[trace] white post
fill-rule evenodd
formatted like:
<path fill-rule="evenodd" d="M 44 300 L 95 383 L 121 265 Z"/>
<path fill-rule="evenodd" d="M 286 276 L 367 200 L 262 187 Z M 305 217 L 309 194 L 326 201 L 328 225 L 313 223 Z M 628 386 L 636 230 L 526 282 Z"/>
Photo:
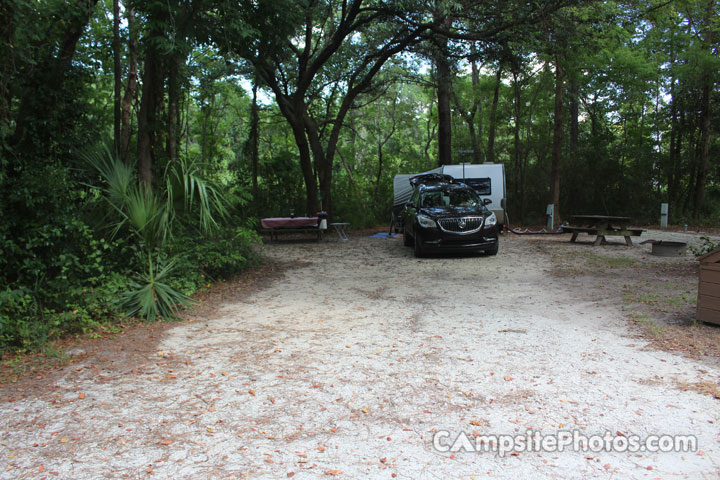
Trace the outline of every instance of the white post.
<path fill-rule="evenodd" d="M 547 207 L 546 211 L 547 219 L 547 230 L 553 230 L 554 226 L 554 204 L 548 204 Z"/>
<path fill-rule="evenodd" d="M 661 206 L 661 210 L 660 225 L 662 229 L 667 229 L 668 221 L 668 203 L 662 203 Z"/>

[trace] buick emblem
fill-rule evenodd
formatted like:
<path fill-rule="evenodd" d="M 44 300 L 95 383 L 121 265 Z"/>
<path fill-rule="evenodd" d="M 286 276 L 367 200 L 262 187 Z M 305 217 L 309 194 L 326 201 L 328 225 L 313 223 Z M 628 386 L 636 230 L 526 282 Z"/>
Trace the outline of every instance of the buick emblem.
<path fill-rule="evenodd" d="M 460 229 L 464 229 L 466 226 L 466 220 L 464 218 L 460 218 L 458 224 L 458 225 Z"/>

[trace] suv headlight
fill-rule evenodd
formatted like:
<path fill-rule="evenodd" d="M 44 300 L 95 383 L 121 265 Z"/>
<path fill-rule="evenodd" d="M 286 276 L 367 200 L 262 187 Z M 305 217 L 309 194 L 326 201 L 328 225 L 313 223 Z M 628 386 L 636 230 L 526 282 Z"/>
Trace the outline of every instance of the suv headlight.
<path fill-rule="evenodd" d="M 437 226 L 436 222 L 431 218 L 427 216 L 423 215 L 418 215 L 417 218 L 418 223 L 420 227 L 425 228 L 433 228 Z"/>
<path fill-rule="evenodd" d="M 485 221 L 485 226 L 489 227 L 497 224 L 497 218 L 495 214 L 494 213 L 490 213 L 492 214 L 486 218 Z"/>

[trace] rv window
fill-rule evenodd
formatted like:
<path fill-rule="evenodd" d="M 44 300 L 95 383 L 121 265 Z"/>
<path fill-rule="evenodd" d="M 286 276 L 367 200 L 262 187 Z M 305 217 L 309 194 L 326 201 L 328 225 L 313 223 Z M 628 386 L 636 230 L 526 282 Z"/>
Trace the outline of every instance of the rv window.
<path fill-rule="evenodd" d="M 492 190 L 491 185 L 491 178 L 467 178 L 463 181 L 465 183 L 476 191 L 477 194 L 482 195 L 491 195 Z"/>

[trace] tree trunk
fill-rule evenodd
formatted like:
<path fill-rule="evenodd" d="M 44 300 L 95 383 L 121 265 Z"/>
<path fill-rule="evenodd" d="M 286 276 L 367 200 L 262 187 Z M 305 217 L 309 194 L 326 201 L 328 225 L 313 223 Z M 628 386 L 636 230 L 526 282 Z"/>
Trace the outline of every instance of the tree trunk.
<path fill-rule="evenodd" d="M 331 193 L 332 171 L 332 155 L 334 156 L 334 147 L 332 153 L 330 151 L 330 139 L 325 149 L 323 147 L 320 136 L 320 131 L 318 126 L 308 114 L 303 103 L 303 123 L 312 156 L 314 169 L 313 178 L 317 178 L 319 190 L 319 196 L 316 200 L 314 208 L 308 210 L 309 215 L 320 209 L 328 212 L 329 217 L 332 218 L 332 204 Z M 337 120 L 342 124 L 342 119 Z"/>
<path fill-rule="evenodd" d="M 3 132 L 6 125 L 10 118 L 10 107 L 12 102 L 12 98 L 10 86 L 11 81 L 11 76 L 15 70 L 15 55 L 10 48 L 14 37 L 15 28 L 14 17 L 14 4 L 10 2 L 6 2 L 0 9 L 0 45 L 4 46 L 0 53 L 0 132 Z"/>
<path fill-rule="evenodd" d="M 136 26 L 135 14 L 133 9 L 129 8 L 126 11 L 129 32 L 128 47 L 128 76 L 127 83 L 121 105 L 121 129 L 119 154 L 123 162 L 128 163 L 128 157 L 131 133 L 131 115 L 132 105 L 135 98 L 137 88 L 138 72 L 137 60 L 138 54 L 138 36 Z"/>
<path fill-rule="evenodd" d="M 306 213 L 310 214 L 318 209 L 318 190 L 317 181 L 313 170 L 311 153 L 302 119 L 288 112 L 285 116 L 292 129 L 295 141 L 298 148 L 300 166 L 306 188 Z"/>
<path fill-rule="evenodd" d="M 520 128 L 521 124 L 520 120 L 521 108 L 520 104 L 521 100 L 521 88 L 519 82 L 518 76 L 516 71 L 513 71 L 513 85 L 514 99 L 513 103 L 514 111 L 514 140 L 513 163 L 513 172 L 514 196 L 516 202 L 520 197 L 520 180 L 521 160 L 522 156 L 520 138 Z"/>
<path fill-rule="evenodd" d="M 554 222 L 553 229 L 561 220 L 559 204 L 560 198 L 560 169 L 562 138 L 563 88 L 563 82 L 564 72 L 556 61 L 555 90 L 554 125 L 551 170 L 549 202 L 554 205 Z"/>
<path fill-rule="evenodd" d="M 496 125 L 497 107 L 498 107 L 499 93 L 501 82 L 502 68 L 498 67 L 496 74 L 496 81 L 490 115 L 490 121 L 488 135 L 488 144 L 486 156 L 486 161 L 490 163 L 495 163 L 494 149 Z"/>
<path fill-rule="evenodd" d="M 344 168 L 347 172 L 350 183 L 353 188 L 355 192 L 356 196 L 358 202 L 362 202 L 362 196 L 358 187 L 355 181 L 353 173 L 344 156 L 341 149 L 338 149 L 337 152 L 340 158 Z"/>
<path fill-rule="evenodd" d="M 575 162 L 579 141 L 579 99 L 578 101 L 579 89 L 577 80 L 574 75 L 570 80 L 569 91 L 570 134 L 569 154 L 571 162 Z"/>
<path fill-rule="evenodd" d="M 152 189 L 152 166 L 154 161 L 156 137 L 158 107 L 162 99 L 162 80 L 159 56 L 153 46 L 148 46 L 143 68 L 141 102 L 138 117 L 138 130 L 137 151 L 138 173 L 140 183 L 147 189 Z"/>
<path fill-rule="evenodd" d="M 700 129 L 701 140 L 695 190 L 695 198 L 693 212 L 693 217 L 698 220 L 704 207 L 704 201 L 709 165 L 710 128 L 712 115 L 710 98 L 712 90 L 712 81 L 707 77 L 703 86 L 702 100 L 701 105 L 702 112 L 701 116 Z"/>
<path fill-rule="evenodd" d="M 476 164 L 481 163 L 481 149 L 480 145 L 476 131 L 473 117 L 469 122 L 466 122 L 468 126 L 468 131 L 470 139 L 471 149 L 472 147 L 473 163 Z"/>
<path fill-rule="evenodd" d="M 113 0 L 113 49 L 114 71 L 114 135 L 113 139 L 114 143 L 114 152 L 119 156 L 121 137 L 121 99 L 122 91 L 121 78 L 122 74 L 121 69 L 121 60 L 120 23 L 120 15 L 119 0 Z"/>
<path fill-rule="evenodd" d="M 433 110 L 434 102 L 430 100 L 427 117 L 426 128 L 426 135 L 424 149 L 424 158 L 426 159 L 427 167 L 430 168 L 433 163 L 429 153 L 432 142 L 435 137 L 436 129 L 436 125 L 433 121 Z"/>
<path fill-rule="evenodd" d="M 686 125 L 685 111 L 681 103 L 678 111 L 677 132 L 674 144 L 674 152 L 671 154 L 674 159 L 673 166 L 674 172 L 673 176 L 674 180 L 674 192 L 673 196 L 677 206 L 678 206 L 682 196 L 681 180 L 684 175 L 682 157 L 681 159 L 683 141 Z"/>
<path fill-rule="evenodd" d="M 700 142 L 697 136 L 697 129 L 694 124 L 688 133 L 687 144 L 687 150 L 690 157 L 688 162 L 690 167 L 687 177 L 688 179 L 688 185 L 687 190 L 684 194 L 683 214 L 692 214 L 692 210 L 694 206 L 693 200 L 696 192 L 697 178 L 698 177 L 697 173 L 699 161 L 698 151 Z"/>
<path fill-rule="evenodd" d="M 379 140 L 377 144 L 378 167 L 376 175 L 374 190 L 372 201 L 374 205 L 376 203 L 379 190 L 379 186 L 381 178 L 383 167 L 383 145 Z"/>
<path fill-rule="evenodd" d="M 438 112 L 438 164 L 439 166 L 452 164 L 452 131 L 450 101 L 450 96 L 452 81 L 449 62 L 448 64 L 448 39 L 445 37 L 438 37 L 436 46 L 433 51 L 433 60 L 436 68 L 436 72 Z M 449 17 L 443 18 L 439 13 L 435 13 L 435 20 L 449 27 L 451 21 Z"/>
<path fill-rule="evenodd" d="M 259 112 L 257 99 L 258 81 L 255 77 L 252 87 L 251 121 L 250 130 L 250 136 L 249 140 L 250 144 L 251 167 L 252 173 L 252 191 L 254 200 L 258 201 L 258 166 L 259 160 L 258 141 L 259 119 Z"/>
<path fill-rule="evenodd" d="M 678 138 L 678 121 L 677 108 L 676 87 L 675 89 L 676 81 L 674 75 L 670 76 L 670 115 L 671 125 L 668 155 L 668 165 L 666 174 L 668 191 L 668 202 L 674 204 L 676 199 L 677 189 L 675 174 L 675 166 L 678 161 L 676 154 L 675 145 Z M 674 56 L 671 49 L 671 63 L 674 63 Z"/>
<path fill-rule="evenodd" d="M 520 210 L 519 220 L 524 221 L 526 213 L 526 177 L 527 167 L 529 160 L 531 136 L 532 132 L 531 125 L 532 121 L 531 118 L 531 114 L 528 114 L 525 130 L 526 130 L 526 142 L 528 145 L 523 151 L 523 155 L 521 160 L 520 179 L 520 205 L 519 212 Z"/>
<path fill-rule="evenodd" d="M 392 114 L 390 115 L 391 123 L 390 131 L 386 135 L 382 136 L 382 132 L 380 127 L 379 120 L 381 116 L 379 110 L 375 121 L 377 132 L 377 144 L 378 166 L 373 197 L 373 204 L 377 203 L 377 199 L 379 192 L 379 186 L 383 169 L 383 163 L 384 159 L 383 154 L 384 145 L 392 138 L 396 130 L 396 113 L 397 99 L 395 99 L 393 105 Z"/>
<path fill-rule="evenodd" d="M 452 95 L 456 110 L 468 127 L 473 163 L 477 164 L 481 163 L 482 152 L 480 144 L 478 140 L 478 133 L 476 129 L 475 120 L 479 111 L 481 111 L 481 101 L 478 97 L 477 92 L 477 88 L 479 81 L 479 72 L 474 57 L 471 61 L 472 76 L 471 76 L 473 88 L 472 99 L 472 104 L 469 110 L 465 109 L 461 101 L 453 88 Z"/>
<path fill-rule="evenodd" d="M 473 151 L 473 164 L 481 164 L 483 155 L 478 137 L 482 135 L 482 102 L 477 91 L 479 83 L 479 70 L 475 56 L 476 54 L 476 47 L 473 42 L 471 49 L 473 56 L 471 63 L 471 77 L 473 88 L 473 105 L 470 114 L 472 123 L 469 127 L 470 140 Z M 475 128 L 475 118 L 479 118 L 479 128 Z"/>
<path fill-rule="evenodd" d="M 445 48 L 436 53 L 435 62 L 437 73 L 437 90 L 438 112 L 438 164 L 439 166 L 452 164 L 452 155 L 451 148 L 452 142 L 450 96 L 450 90 L 451 78 L 449 66 L 444 56 Z M 443 41 L 443 46 L 447 46 L 447 41 Z"/>
<path fill-rule="evenodd" d="M 168 157 L 168 161 L 172 164 L 178 160 L 179 140 L 178 132 L 180 120 L 179 110 L 180 94 L 179 70 L 181 62 L 181 58 L 177 54 L 169 59 L 168 72 L 168 100 L 166 150 Z"/>
<path fill-rule="evenodd" d="M 713 91 L 714 79 L 712 73 L 706 70 L 702 76 L 703 87 L 702 85 L 701 110 L 700 129 L 701 141 L 700 152 L 695 190 L 695 199 L 693 211 L 693 217 L 698 220 L 704 207 L 705 192 L 709 167 L 709 152 L 711 129 L 710 130 L 712 115 L 711 95 Z M 711 0 L 708 2 L 706 14 L 704 21 L 704 47 L 712 52 L 713 33 L 712 26 L 712 17 L 714 9 L 715 0 Z"/>

